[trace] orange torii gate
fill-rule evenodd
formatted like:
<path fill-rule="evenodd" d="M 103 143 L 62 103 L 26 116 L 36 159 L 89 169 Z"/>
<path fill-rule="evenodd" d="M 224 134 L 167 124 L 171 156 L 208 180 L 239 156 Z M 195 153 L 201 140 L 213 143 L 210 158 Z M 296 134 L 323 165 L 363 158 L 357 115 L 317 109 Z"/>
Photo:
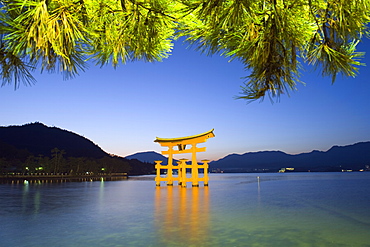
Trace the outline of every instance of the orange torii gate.
<path fill-rule="evenodd" d="M 208 138 L 216 137 L 213 133 L 214 129 L 204 133 L 192 136 L 176 138 L 157 138 L 153 141 L 158 143 L 162 146 L 168 147 L 168 151 L 162 151 L 162 154 L 168 154 L 168 161 L 167 165 L 161 165 L 161 160 L 155 161 L 156 175 L 155 181 L 157 186 L 160 186 L 160 181 L 165 181 L 169 186 L 173 185 L 173 181 L 178 181 L 178 185 L 186 187 L 186 182 L 192 182 L 193 187 L 199 187 L 199 181 L 204 181 L 204 186 L 208 186 L 208 164 L 209 160 L 202 160 L 203 164 L 202 165 L 198 164 L 196 157 L 196 152 L 206 152 L 206 147 L 198 148 L 196 146 L 197 144 L 206 142 Z M 191 163 L 190 165 L 186 163 L 187 159 L 180 159 L 176 166 L 173 163 L 173 154 L 182 154 L 185 153 L 192 153 Z M 160 173 L 161 169 L 167 169 L 167 177 L 164 178 L 160 177 Z M 186 172 L 187 167 L 191 169 L 191 177 L 187 179 Z M 204 169 L 204 176 L 200 178 L 199 175 L 199 169 Z M 178 170 L 178 176 L 176 177 L 173 176 L 173 170 Z M 191 147 L 187 149 L 187 145 L 191 145 Z M 175 146 L 178 149 L 174 149 Z"/>

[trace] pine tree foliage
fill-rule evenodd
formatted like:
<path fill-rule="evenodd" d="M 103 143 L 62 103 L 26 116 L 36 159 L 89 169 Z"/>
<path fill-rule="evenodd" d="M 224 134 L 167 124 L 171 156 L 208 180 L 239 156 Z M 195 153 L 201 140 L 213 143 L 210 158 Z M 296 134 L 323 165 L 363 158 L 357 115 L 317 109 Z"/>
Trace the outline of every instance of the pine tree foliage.
<path fill-rule="evenodd" d="M 310 64 L 322 72 L 322 76 L 331 76 L 334 83 L 337 75 L 355 76 L 361 64 L 360 59 L 364 54 L 356 51 L 356 47 L 363 38 L 368 36 L 367 24 L 370 20 L 370 0 L 133 0 L 3 0 L 0 15 L 0 67 L 3 85 L 13 83 L 17 87 L 20 82 L 33 83 L 34 79 L 31 74 L 36 67 L 49 72 L 61 72 L 67 79 L 86 69 L 86 61 L 92 61 L 101 66 L 108 64 L 116 65 L 137 60 L 150 61 L 160 61 L 170 55 L 175 40 L 180 37 L 184 37 L 200 51 L 210 55 L 219 53 L 227 57 L 240 60 L 249 74 L 245 79 L 241 97 L 250 101 L 268 96 L 275 97 L 295 89 L 301 72 L 302 63 Z"/>

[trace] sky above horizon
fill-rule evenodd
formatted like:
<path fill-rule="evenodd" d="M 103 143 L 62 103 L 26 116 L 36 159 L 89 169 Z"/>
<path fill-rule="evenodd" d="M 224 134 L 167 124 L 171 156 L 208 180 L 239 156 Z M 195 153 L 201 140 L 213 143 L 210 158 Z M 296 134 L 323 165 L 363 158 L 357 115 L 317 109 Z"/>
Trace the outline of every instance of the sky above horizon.
<path fill-rule="evenodd" d="M 205 159 L 217 160 L 229 154 L 271 150 L 279 150 L 290 154 L 294 154 L 316 150 L 325 151 L 335 145 L 343 146 L 363 141 L 370 141 L 370 85 L 369 81 L 370 73 L 366 66 L 361 66 L 359 75 L 355 78 L 338 77 L 332 86 L 330 77 L 322 77 L 319 71 L 306 70 L 300 79 L 307 85 L 298 85 L 298 90 L 290 93 L 290 97 L 282 95 L 277 103 L 272 104 L 267 96 L 263 102 L 257 101 L 247 104 L 246 100 L 234 99 L 240 92 L 244 79 L 249 73 L 239 61 L 232 61 L 219 55 L 207 56 L 198 52 L 184 44 L 177 42 L 171 56 L 161 62 L 152 63 L 134 62 L 121 65 L 115 70 L 110 65 L 102 68 L 93 65 L 74 79 L 64 81 L 61 74 L 33 73 L 38 82 L 32 86 L 21 85 L 16 91 L 13 84 L 0 87 L 0 96 L 4 104 L 0 111 L 0 126 L 19 125 L 34 122 L 38 122 L 68 130 L 88 138 L 107 152 L 124 157 L 138 152 L 153 151 L 159 152 L 167 150 L 154 141 L 156 137 L 169 138 L 195 135 L 214 129 L 215 137 L 198 147 L 207 147 L 207 152 L 197 154 L 198 160 Z M 369 51 L 370 40 L 365 40 L 359 47 L 358 51 Z M 370 52 L 362 61 L 370 67 Z M 179 155 L 174 158 L 188 157 Z"/>

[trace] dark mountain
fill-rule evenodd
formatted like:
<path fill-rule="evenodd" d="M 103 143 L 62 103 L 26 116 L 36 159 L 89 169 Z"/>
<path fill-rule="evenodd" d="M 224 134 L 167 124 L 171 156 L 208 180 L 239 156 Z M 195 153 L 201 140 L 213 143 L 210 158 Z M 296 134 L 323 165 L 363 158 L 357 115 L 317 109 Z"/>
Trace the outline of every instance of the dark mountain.
<path fill-rule="evenodd" d="M 36 172 L 36 168 L 42 166 L 44 172 L 54 173 L 60 172 L 100 172 L 103 167 L 106 172 L 128 172 L 129 175 L 137 175 L 153 173 L 155 169 L 153 164 L 134 159 L 130 160 L 120 157 L 111 155 L 102 150 L 99 146 L 86 138 L 72 132 L 55 127 L 49 127 L 41 123 L 34 123 L 28 124 L 21 126 L 16 126 L 0 127 L 0 173 L 4 173 L 12 171 L 17 172 L 25 172 L 25 167 L 29 168 L 29 172 Z M 58 155 L 52 155 L 52 150 L 58 148 Z"/>
<path fill-rule="evenodd" d="M 22 126 L 18 126 L 0 127 L 0 141 L 14 147 L 19 150 L 25 150 L 35 155 L 51 156 L 51 149 L 57 148 L 66 152 L 65 157 L 78 157 L 101 158 L 109 155 L 98 146 L 86 138 L 69 131 L 54 127 L 49 127 L 41 123 L 36 122 L 36 123 L 27 124 Z"/>
<path fill-rule="evenodd" d="M 261 171 L 265 170 L 278 169 L 276 168 L 286 167 L 286 164 L 290 162 L 291 155 L 285 153 L 280 151 L 263 151 L 259 152 L 247 153 L 241 155 L 237 154 L 232 154 L 225 157 L 217 161 L 210 162 L 210 169 L 218 169 L 231 171 L 236 172 L 241 172 L 247 170 L 253 171 L 255 169 L 261 170 Z"/>
<path fill-rule="evenodd" d="M 231 154 L 219 160 L 210 163 L 211 170 L 230 172 L 261 172 L 268 171 L 275 172 L 282 168 L 292 167 L 297 171 L 341 171 L 342 169 L 349 170 L 367 169 L 365 167 L 370 165 L 370 142 L 362 142 L 346 146 L 334 146 L 327 151 L 313 151 L 309 153 L 303 153 L 295 155 L 291 155 L 280 151 L 269 151 L 245 153 L 241 155 L 237 154 Z"/>
<path fill-rule="evenodd" d="M 155 162 L 155 160 L 160 160 L 164 161 L 160 164 L 167 164 L 167 157 L 164 156 L 156 152 L 152 151 L 147 151 L 149 152 L 141 152 L 131 155 L 124 157 L 127 159 L 136 159 L 142 162 L 156 163 Z M 175 159 L 174 162 L 176 161 Z"/>
<path fill-rule="evenodd" d="M 2 166 L 3 160 L 13 161 L 11 163 L 11 164 L 15 163 L 19 163 L 21 161 L 25 161 L 32 153 L 24 149 L 18 149 L 15 147 L 6 143 L 2 142 L 0 138 L 0 166 Z"/>

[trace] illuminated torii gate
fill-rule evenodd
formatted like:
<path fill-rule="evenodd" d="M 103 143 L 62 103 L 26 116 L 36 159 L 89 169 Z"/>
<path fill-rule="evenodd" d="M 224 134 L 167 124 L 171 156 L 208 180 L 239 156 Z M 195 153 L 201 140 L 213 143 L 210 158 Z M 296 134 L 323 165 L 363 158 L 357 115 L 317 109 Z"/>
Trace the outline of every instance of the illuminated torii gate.
<path fill-rule="evenodd" d="M 168 160 L 167 165 L 161 165 L 161 161 L 156 161 L 156 176 L 155 180 L 157 186 L 160 186 L 160 182 L 163 181 L 167 182 L 167 185 L 173 185 L 173 181 L 178 181 L 178 185 L 186 187 L 186 182 L 192 182 L 193 187 L 199 187 L 199 181 L 204 181 L 204 186 L 208 186 L 208 164 L 209 160 L 202 160 L 203 164 L 201 165 L 197 164 L 196 153 L 199 152 L 206 152 L 206 147 L 198 148 L 196 146 L 197 144 L 206 142 L 208 138 L 216 137 L 213 133 L 214 129 L 210 130 L 210 131 L 200 134 L 192 136 L 176 138 L 157 138 L 153 141 L 158 143 L 162 146 L 168 147 L 168 151 L 162 151 L 162 154 L 168 154 Z M 178 166 L 173 164 L 173 154 L 182 154 L 184 153 L 192 153 L 191 164 L 189 165 L 186 163 L 187 159 L 181 159 L 177 162 Z M 160 173 L 161 169 L 167 169 L 167 177 L 164 178 L 160 177 Z M 191 167 L 191 177 L 189 178 L 186 177 L 186 169 Z M 204 176 L 201 178 L 199 178 L 199 169 L 204 169 Z M 173 177 L 173 170 L 178 170 L 178 177 Z M 191 148 L 186 149 L 187 145 L 191 145 Z M 175 146 L 178 149 L 174 149 Z"/>

